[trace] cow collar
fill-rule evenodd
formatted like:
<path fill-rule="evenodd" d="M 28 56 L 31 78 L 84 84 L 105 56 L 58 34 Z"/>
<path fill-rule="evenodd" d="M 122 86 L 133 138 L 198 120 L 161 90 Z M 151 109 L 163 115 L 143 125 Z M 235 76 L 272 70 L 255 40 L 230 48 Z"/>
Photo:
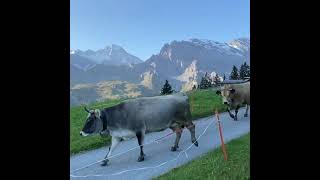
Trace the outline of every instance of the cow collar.
<path fill-rule="evenodd" d="M 105 121 L 107 120 L 103 121 L 101 116 L 100 114 L 100 119 L 101 119 L 103 123 L 103 127 L 102 131 L 105 131 L 107 128 L 107 121 Z"/>
<path fill-rule="evenodd" d="M 105 137 L 107 134 L 107 137 L 109 133 L 107 129 L 107 123 L 103 121 L 102 120 L 103 124 L 103 128 L 100 132 L 100 134 L 99 132 L 100 136 Z M 102 117 L 100 116 L 101 121 L 102 119 Z"/>

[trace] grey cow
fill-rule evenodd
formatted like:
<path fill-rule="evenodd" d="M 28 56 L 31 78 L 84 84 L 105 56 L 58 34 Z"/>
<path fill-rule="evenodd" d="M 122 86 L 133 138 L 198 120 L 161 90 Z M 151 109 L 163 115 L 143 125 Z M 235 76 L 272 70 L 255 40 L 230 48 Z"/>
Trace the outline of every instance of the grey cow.
<path fill-rule="evenodd" d="M 222 88 L 215 93 L 222 96 L 224 105 L 225 104 L 229 106 L 227 110 L 231 118 L 233 118 L 236 122 L 237 118 L 237 114 L 239 109 L 241 105 L 245 104 L 246 106 L 246 113 L 243 115 L 246 117 L 248 116 L 248 112 L 250 104 L 250 81 L 248 80 L 246 81 L 238 82 L 234 84 L 232 83 L 228 84 L 224 84 Z M 231 114 L 230 107 L 235 107 L 235 115 Z"/>
<path fill-rule="evenodd" d="M 155 132 L 164 130 L 169 128 L 176 132 L 176 139 L 171 151 L 176 151 L 180 140 L 183 128 L 187 127 L 191 134 L 191 142 L 198 146 L 195 136 L 195 126 L 192 122 L 188 97 L 184 94 L 179 93 L 171 95 L 139 98 L 125 101 L 115 106 L 99 110 L 92 110 L 84 109 L 88 112 L 88 116 L 80 135 L 85 136 L 90 134 L 99 133 L 102 135 L 112 135 L 112 142 L 108 152 L 101 165 L 103 166 L 107 165 L 109 158 L 121 140 L 132 137 L 137 137 L 140 148 L 140 155 L 138 159 L 139 162 L 144 160 L 143 145 L 145 134 L 149 132 Z"/>

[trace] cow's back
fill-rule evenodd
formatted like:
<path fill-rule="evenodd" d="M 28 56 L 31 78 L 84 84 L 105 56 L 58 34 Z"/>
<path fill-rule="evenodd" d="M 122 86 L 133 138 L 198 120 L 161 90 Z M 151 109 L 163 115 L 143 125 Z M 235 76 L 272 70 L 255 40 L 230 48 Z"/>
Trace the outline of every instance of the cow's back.
<path fill-rule="evenodd" d="M 239 84 L 233 84 L 232 86 L 236 91 L 237 96 L 239 97 L 239 101 L 243 101 L 240 103 L 244 102 L 242 103 L 250 104 L 250 82 L 245 82 L 247 83 Z"/>
<path fill-rule="evenodd" d="M 180 121 L 184 121 L 191 120 L 191 118 L 188 101 L 188 97 L 180 95 L 169 95 L 165 96 L 146 97 L 134 99 L 125 102 L 124 108 L 129 112 L 128 121 L 130 128 L 138 128 L 142 125 L 146 131 L 159 131 L 167 128 L 175 122 Z"/>

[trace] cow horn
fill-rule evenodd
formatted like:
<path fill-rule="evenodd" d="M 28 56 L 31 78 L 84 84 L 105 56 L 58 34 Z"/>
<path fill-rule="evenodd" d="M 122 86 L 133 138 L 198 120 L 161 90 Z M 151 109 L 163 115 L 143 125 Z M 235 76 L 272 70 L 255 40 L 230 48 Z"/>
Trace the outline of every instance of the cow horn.
<path fill-rule="evenodd" d="M 91 112 L 87 109 L 86 105 L 84 108 L 86 112 L 90 113 Z"/>

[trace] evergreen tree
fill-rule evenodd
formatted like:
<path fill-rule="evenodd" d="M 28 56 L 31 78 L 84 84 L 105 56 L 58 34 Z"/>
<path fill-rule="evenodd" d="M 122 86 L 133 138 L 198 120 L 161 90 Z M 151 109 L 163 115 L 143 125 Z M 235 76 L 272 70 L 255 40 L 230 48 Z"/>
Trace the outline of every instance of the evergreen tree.
<path fill-rule="evenodd" d="M 246 62 L 244 62 L 244 64 L 241 65 L 239 73 L 240 79 L 246 80 L 245 79 L 249 77 L 250 77 L 250 66 L 246 64 Z"/>
<path fill-rule="evenodd" d="M 206 78 L 206 84 L 207 82 L 206 86 L 207 88 L 212 87 L 213 83 L 213 81 L 209 75 L 207 75 Z"/>
<path fill-rule="evenodd" d="M 218 86 L 221 81 L 220 82 L 220 78 L 218 74 L 216 74 L 215 78 L 214 76 L 214 81 L 213 81 L 216 87 L 217 86 Z"/>
<path fill-rule="evenodd" d="M 206 82 L 205 81 L 207 80 L 203 77 L 202 77 L 199 88 L 201 89 L 205 89 L 206 87 Z"/>
<path fill-rule="evenodd" d="M 212 87 L 212 81 L 210 77 L 209 77 L 207 73 L 206 73 L 204 77 L 202 77 L 200 84 L 200 89 L 206 89 L 210 87 Z"/>
<path fill-rule="evenodd" d="M 168 81 L 167 79 L 162 89 L 161 90 L 161 91 L 160 95 L 164 95 L 171 94 L 173 91 L 171 86 L 168 82 Z"/>
<path fill-rule="evenodd" d="M 246 78 L 250 78 L 250 67 L 251 66 L 247 65 L 245 76 Z"/>
<path fill-rule="evenodd" d="M 206 89 L 207 87 L 207 83 L 208 85 L 207 80 L 205 77 L 202 77 L 200 84 L 200 89 Z"/>
<path fill-rule="evenodd" d="M 246 62 L 243 62 L 245 63 L 240 66 L 239 74 L 239 78 L 243 80 L 245 79 L 246 73 L 247 69 L 246 71 L 247 65 L 246 67 Z"/>
<path fill-rule="evenodd" d="M 233 67 L 232 71 L 230 75 L 230 78 L 228 79 L 233 80 L 238 80 L 239 78 L 238 70 L 236 66 L 234 64 Z"/>
<path fill-rule="evenodd" d="M 225 74 L 224 73 L 223 80 L 227 79 L 226 78 Z"/>

